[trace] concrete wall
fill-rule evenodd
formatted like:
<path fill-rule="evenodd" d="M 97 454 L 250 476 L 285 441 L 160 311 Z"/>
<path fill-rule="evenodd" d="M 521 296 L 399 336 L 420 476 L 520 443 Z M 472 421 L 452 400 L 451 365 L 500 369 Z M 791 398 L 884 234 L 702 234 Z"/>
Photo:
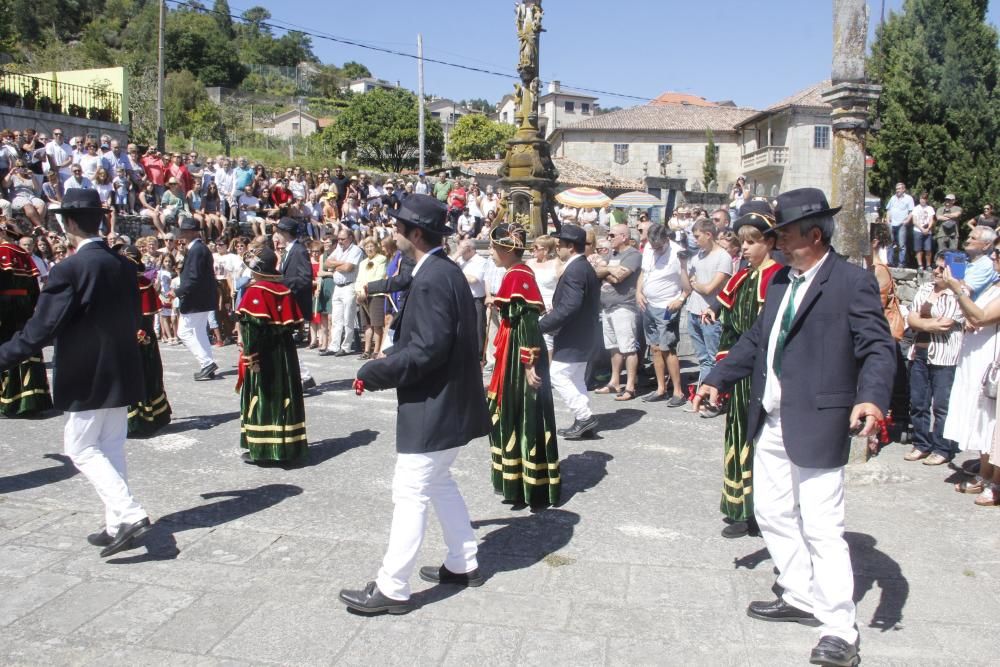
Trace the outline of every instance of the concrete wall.
<path fill-rule="evenodd" d="M 705 132 L 641 132 L 586 130 L 575 130 L 567 128 L 553 147 L 553 154 L 571 159 L 622 179 L 640 180 L 645 176 L 644 165 L 650 176 L 659 176 L 658 148 L 661 144 L 672 145 L 673 160 L 666 168 L 668 177 L 686 179 L 689 186 L 697 181 L 705 187 L 702 171 L 707 140 Z M 714 132 L 714 141 L 719 150 L 719 158 L 717 163 L 718 189 L 725 191 L 741 172 L 741 149 L 735 132 Z M 620 143 L 629 144 L 629 161 L 625 164 L 614 163 L 614 145 Z"/>
<path fill-rule="evenodd" d="M 64 139 L 68 141 L 71 136 L 91 134 L 99 138 L 104 133 L 122 142 L 128 141 L 128 127 L 124 125 L 80 118 L 58 114 L 47 113 L 4 106 L 0 106 L 0 128 L 21 129 L 32 127 L 39 131 L 47 134 L 50 139 L 52 128 L 61 128 L 64 132 Z"/>

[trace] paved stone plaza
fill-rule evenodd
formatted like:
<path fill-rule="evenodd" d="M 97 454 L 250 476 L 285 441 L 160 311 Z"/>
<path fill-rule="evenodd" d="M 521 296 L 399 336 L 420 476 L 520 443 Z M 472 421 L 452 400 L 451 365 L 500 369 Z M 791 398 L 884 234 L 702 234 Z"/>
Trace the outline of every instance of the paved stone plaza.
<path fill-rule="evenodd" d="M 217 354 L 225 377 L 206 383 L 192 382 L 195 361 L 184 348 L 163 348 L 167 387 L 175 420 L 158 438 L 128 443 L 134 493 L 158 523 L 146 545 L 103 562 L 83 537 L 100 525 L 102 510 L 91 487 L 60 454 L 63 418 L 0 422 L 0 665 L 229 665 L 262 664 L 469 665 L 532 664 L 805 665 L 817 631 L 802 626 L 756 622 L 745 615 L 747 601 L 771 597 L 772 568 L 761 539 L 724 540 L 720 535 L 721 419 L 705 420 L 679 409 L 593 397 L 603 425 L 598 439 L 561 443 L 564 503 L 545 512 L 513 511 L 491 492 L 487 441 L 476 441 L 462 452 L 455 470 L 475 523 L 487 585 L 477 589 L 435 588 L 413 577 L 419 608 L 408 616 L 365 618 L 348 613 L 336 597 L 341 587 L 359 587 L 374 576 L 383 553 L 390 521 L 395 409 L 394 392 L 355 396 L 350 388 L 359 360 L 305 356 L 324 393 L 306 400 L 311 455 L 309 465 L 293 470 L 255 468 L 241 463 L 233 346 Z M 900 461 L 904 448 L 894 444 L 870 464 L 849 468 L 848 522 L 865 665 L 987 665 L 995 655 L 996 612 L 1000 607 L 1000 510 L 977 508 L 945 482 L 950 471 Z M 434 519 L 419 564 L 440 564 L 444 549 Z M 556 403 L 561 424 L 568 413 Z"/>

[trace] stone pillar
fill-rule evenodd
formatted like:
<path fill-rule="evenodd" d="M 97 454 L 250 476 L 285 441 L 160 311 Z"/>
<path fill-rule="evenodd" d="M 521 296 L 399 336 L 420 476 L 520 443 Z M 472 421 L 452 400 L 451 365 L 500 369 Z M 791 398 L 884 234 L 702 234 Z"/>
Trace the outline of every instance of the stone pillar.
<path fill-rule="evenodd" d="M 867 192 L 865 162 L 865 138 L 868 127 L 869 107 L 878 97 L 882 87 L 866 83 L 865 63 L 868 17 L 867 0 L 833 0 L 833 38 L 832 87 L 823 94 L 823 100 L 832 105 L 832 180 L 831 205 L 844 207 L 838 215 L 834 244 L 837 251 L 857 262 L 870 253 L 869 232 L 864 213 L 865 196 Z"/>
<path fill-rule="evenodd" d="M 833 0 L 833 50 L 831 88 L 823 93 L 823 100 L 832 105 L 832 180 L 831 205 L 843 207 L 838 215 L 833 243 L 835 250 L 859 264 L 870 253 L 869 229 L 864 211 L 865 196 L 867 191 L 865 161 L 866 157 L 865 140 L 868 127 L 869 107 L 879 96 L 882 87 L 867 83 L 865 63 L 868 17 L 867 0 Z M 850 463 L 864 463 L 870 456 L 866 438 L 852 438 Z"/>

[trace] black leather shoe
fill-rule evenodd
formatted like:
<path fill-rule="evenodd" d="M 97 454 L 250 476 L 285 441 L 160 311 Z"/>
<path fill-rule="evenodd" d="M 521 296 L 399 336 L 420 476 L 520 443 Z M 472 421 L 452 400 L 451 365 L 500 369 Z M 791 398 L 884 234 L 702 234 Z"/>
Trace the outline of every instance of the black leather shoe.
<path fill-rule="evenodd" d="M 477 568 L 467 573 L 453 573 L 442 565 L 438 568 L 431 566 L 422 567 L 419 571 L 420 578 L 431 583 L 462 586 L 469 587 L 478 587 L 484 584 L 486 579 L 482 576 Z"/>
<path fill-rule="evenodd" d="M 317 384 L 314 378 L 310 377 L 302 382 L 303 391 L 308 391 L 316 388 Z"/>
<path fill-rule="evenodd" d="M 211 362 L 193 375 L 196 381 L 201 381 L 213 379 L 215 371 L 219 369 L 215 362 Z"/>
<path fill-rule="evenodd" d="M 722 536 L 730 539 L 748 536 L 760 536 L 759 528 L 755 519 L 752 518 L 747 521 L 736 521 L 726 526 L 721 532 Z"/>
<path fill-rule="evenodd" d="M 343 589 L 339 594 L 339 598 L 351 609 L 359 613 L 371 615 L 385 613 L 398 615 L 408 613 L 414 609 L 413 603 L 409 600 L 395 600 L 384 596 L 378 588 L 375 581 L 371 581 L 361 590 L 355 590 Z"/>
<path fill-rule="evenodd" d="M 592 434 L 598 424 L 598 418 L 593 415 L 585 420 L 579 420 L 562 434 L 564 438 L 569 440 L 580 439 Z"/>
<path fill-rule="evenodd" d="M 558 428 L 556 432 L 558 436 L 565 436 L 569 432 L 577 428 L 580 420 L 575 420 L 571 426 L 559 429 Z"/>
<path fill-rule="evenodd" d="M 820 622 L 813 614 L 797 608 L 785 602 L 780 598 L 769 602 L 759 601 L 751 602 L 747 609 L 747 615 L 755 619 L 774 622 L 794 622 L 813 627 L 820 626 Z"/>
<path fill-rule="evenodd" d="M 811 664 L 833 667 L 853 667 L 860 663 L 860 657 L 858 653 L 857 644 L 851 644 L 841 638 L 834 636 L 823 636 L 811 653 L 810 660 Z"/>
<path fill-rule="evenodd" d="M 151 525 L 148 517 L 131 524 L 121 524 L 116 535 L 109 545 L 100 552 L 100 556 L 103 558 L 113 555 L 133 545 L 134 541 L 141 537 L 151 530 Z"/>
<path fill-rule="evenodd" d="M 103 528 L 100 531 L 90 534 L 86 538 L 90 545 L 103 547 L 108 546 L 114 540 Z"/>

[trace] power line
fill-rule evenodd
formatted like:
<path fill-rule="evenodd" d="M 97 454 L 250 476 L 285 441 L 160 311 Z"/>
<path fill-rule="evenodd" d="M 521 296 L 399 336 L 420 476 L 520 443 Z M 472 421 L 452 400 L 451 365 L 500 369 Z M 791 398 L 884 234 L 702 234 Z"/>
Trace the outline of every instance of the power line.
<path fill-rule="evenodd" d="M 287 32 L 297 32 L 315 38 L 391 55 L 418 60 L 417 54 L 364 43 L 356 40 L 308 30 L 291 24 L 281 25 L 282 21 L 259 21 L 258 25 Z M 423 57 L 424 62 L 507 79 L 520 80 L 519 75 L 439 59 Z M 204 13 L 218 14 L 240 22 L 253 23 L 241 16 L 211 9 L 183 0 L 164 0 L 170 4 Z M 566 85 L 573 90 L 617 98 L 637 100 L 645 102 L 652 98 L 596 89 L 575 86 L 571 84 Z"/>

